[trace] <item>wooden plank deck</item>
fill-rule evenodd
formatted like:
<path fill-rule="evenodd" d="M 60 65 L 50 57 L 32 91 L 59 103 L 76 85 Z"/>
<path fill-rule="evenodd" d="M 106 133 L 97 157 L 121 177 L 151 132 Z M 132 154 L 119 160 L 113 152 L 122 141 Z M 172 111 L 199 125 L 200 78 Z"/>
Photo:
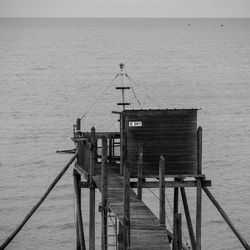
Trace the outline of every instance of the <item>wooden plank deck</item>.
<path fill-rule="evenodd" d="M 130 250 L 135 250 L 171 250 L 167 234 L 167 231 L 165 227 L 159 225 L 159 220 L 153 213 L 145 204 L 144 202 L 137 199 L 135 193 L 131 188 L 130 195 L 130 214 L 131 236 L 131 245 Z M 122 223 L 123 219 L 123 188 L 124 178 L 116 173 L 108 173 L 108 205 L 111 210 L 118 218 Z M 101 191 L 101 177 L 102 176 L 98 175 L 93 177 L 98 189 Z"/>

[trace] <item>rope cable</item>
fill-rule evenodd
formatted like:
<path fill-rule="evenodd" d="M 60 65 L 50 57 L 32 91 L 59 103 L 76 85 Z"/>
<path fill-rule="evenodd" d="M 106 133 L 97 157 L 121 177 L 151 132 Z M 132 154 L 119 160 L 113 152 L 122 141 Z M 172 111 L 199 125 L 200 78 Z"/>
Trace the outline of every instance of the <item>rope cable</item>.
<path fill-rule="evenodd" d="M 187 245 L 188 243 L 187 238 L 184 232 L 183 233 L 183 229 L 182 231 L 181 229 L 183 237 L 186 243 Z M 158 196 L 149 188 L 147 189 L 159 200 L 160 200 Z M 167 210 L 166 213 L 165 212 L 168 221 L 172 230 L 173 230 L 173 226 L 171 225 L 170 220 L 167 214 Z M 172 210 L 171 206 L 170 207 Z M 165 196 L 166 198 L 166 195 Z"/>
<path fill-rule="evenodd" d="M 169 224 L 172 230 L 173 230 L 173 227 L 167 214 L 168 213 L 165 213 Z M 149 188 L 147 189 L 159 200 L 160 200 L 158 196 Z M 167 211 L 166 210 L 166 212 L 167 212 Z"/>
<path fill-rule="evenodd" d="M 122 79 L 122 86 L 124 87 L 125 85 L 124 76 L 129 80 L 131 84 L 131 88 L 134 96 L 136 100 L 140 107 L 142 106 L 141 103 L 138 98 L 132 85 L 133 84 L 141 89 L 142 92 L 150 99 L 153 104 L 155 104 L 152 98 L 138 85 L 137 85 L 129 75 L 125 73 L 119 73 L 111 80 L 113 81 L 109 82 L 101 93 L 87 109 L 80 118 L 82 120 L 95 105 L 98 101 L 100 99 L 110 86 L 111 85 L 112 85 L 119 75 Z M 159 106 L 157 103 L 156 105 L 159 107 Z"/>
<path fill-rule="evenodd" d="M 128 74 L 125 74 L 126 76 L 131 82 L 133 84 L 136 86 L 141 89 L 141 90 L 144 94 L 151 102 L 153 104 L 159 107 L 160 109 L 160 105 L 154 101 L 148 93 L 146 93 L 146 91 L 141 87 L 137 84 L 135 82 Z"/>
<path fill-rule="evenodd" d="M 141 108 L 141 106 L 142 106 L 137 96 L 136 95 L 135 91 L 134 90 L 133 86 L 131 86 L 132 91 L 136 100 Z"/>
<path fill-rule="evenodd" d="M 120 76 L 122 77 L 122 83 L 123 87 L 125 83 L 124 80 L 124 76 L 130 81 L 131 85 L 131 88 L 134 96 L 136 100 L 140 107 L 142 106 L 140 100 L 139 102 L 139 98 L 137 96 L 133 86 L 132 85 L 137 86 L 151 102 L 153 104 L 159 107 L 160 109 L 160 105 L 154 101 L 151 97 L 142 87 L 135 83 L 135 82 L 128 74 L 124 73 L 119 73 L 111 80 L 113 81 L 109 82 L 101 93 L 87 109 L 80 118 L 82 120 L 87 114 L 94 106 L 103 95 L 109 87 L 109 86 L 113 84 L 113 83 L 119 75 Z"/>
<path fill-rule="evenodd" d="M 112 81 L 107 84 L 105 88 L 101 93 L 89 107 L 85 112 L 80 118 L 82 120 L 86 115 L 94 106 L 103 95 L 109 87 L 109 86 L 113 84 L 113 83 L 119 75 L 118 73 L 112 80 Z"/>
<path fill-rule="evenodd" d="M 167 195 L 165 193 L 165 197 L 167 201 L 170 208 L 171 212 L 173 212 L 173 209 L 171 204 L 168 198 L 167 199 Z"/>

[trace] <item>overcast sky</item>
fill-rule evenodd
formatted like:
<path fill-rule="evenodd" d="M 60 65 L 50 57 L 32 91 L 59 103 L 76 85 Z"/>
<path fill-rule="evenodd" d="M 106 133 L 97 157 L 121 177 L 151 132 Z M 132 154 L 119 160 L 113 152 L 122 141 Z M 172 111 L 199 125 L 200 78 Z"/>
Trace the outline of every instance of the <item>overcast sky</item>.
<path fill-rule="evenodd" d="M 250 17 L 250 0 L 0 0 L 0 17 Z"/>

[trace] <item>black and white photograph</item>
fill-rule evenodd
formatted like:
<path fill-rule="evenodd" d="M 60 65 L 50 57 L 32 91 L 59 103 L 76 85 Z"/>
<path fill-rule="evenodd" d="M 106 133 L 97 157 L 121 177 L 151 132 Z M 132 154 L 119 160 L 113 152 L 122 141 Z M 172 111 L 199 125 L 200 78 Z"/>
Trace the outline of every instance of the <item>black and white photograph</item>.
<path fill-rule="evenodd" d="M 250 250 L 250 7 L 250 0 L 0 0 L 0 250 L 242 250 Z"/>

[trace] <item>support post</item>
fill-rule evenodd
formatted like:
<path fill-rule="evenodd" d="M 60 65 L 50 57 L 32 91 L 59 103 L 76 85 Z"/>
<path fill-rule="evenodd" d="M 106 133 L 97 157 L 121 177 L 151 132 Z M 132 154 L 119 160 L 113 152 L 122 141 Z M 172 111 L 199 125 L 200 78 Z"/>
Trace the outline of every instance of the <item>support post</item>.
<path fill-rule="evenodd" d="M 160 158 L 159 165 L 159 204 L 159 219 L 160 225 L 164 226 L 165 228 L 166 224 L 165 206 L 165 159 L 162 155 Z"/>
<path fill-rule="evenodd" d="M 107 205 L 108 185 L 108 180 L 107 161 L 107 139 L 104 135 L 102 138 L 102 168 L 101 170 L 102 178 L 101 186 L 102 200 L 102 242 L 101 249 L 103 250 L 107 250 Z"/>
<path fill-rule="evenodd" d="M 112 139 L 112 155 L 114 158 L 115 154 L 115 136 L 113 136 Z"/>
<path fill-rule="evenodd" d="M 197 131 L 197 169 L 198 174 L 202 174 L 202 127 L 199 127 Z"/>
<path fill-rule="evenodd" d="M 74 169 L 73 172 L 74 181 L 74 185 L 76 201 L 76 209 L 77 207 L 76 213 L 77 225 L 76 232 L 77 236 L 76 238 L 77 240 L 76 245 L 76 249 L 79 250 L 86 250 L 84 235 L 82 219 L 81 202 L 81 190 L 79 186 L 79 185 L 81 178 L 80 174 Z"/>
<path fill-rule="evenodd" d="M 175 246 L 174 250 L 182 250 L 182 226 L 181 213 L 178 213 L 174 215 L 174 222 L 175 226 L 174 231 L 175 229 L 174 233 L 175 237 L 174 235 Z"/>
<path fill-rule="evenodd" d="M 172 245 L 172 249 L 176 250 L 177 244 L 177 237 L 176 233 L 177 231 L 176 226 L 176 222 L 175 217 L 177 213 L 178 215 L 178 202 L 179 196 L 178 187 L 176 188 L 174 188 L 174 201 L 173 216 L 173 229 L 174 239 Z M 175 181 L 177 180 L 175 177 Z"/>
<path fill-rule="evenodd" d="M 197 183 L 196 202 L 196 250 L 201 250 L 201 226 L 202 214 L 201 216 L 202 210 L 202 180 L 199 176 L 197 179 Z M 202 129 L 200 126 L 197 131 L 197 172 L 198 174 L 202 174 Z"/>
<path fill-rule="evenodd" d="M 137 199 L 142 200 L 142 180 L 143 176 L 142 178 L 143 166 L 143 148 L 142 143 L 139 143 L 139 150 L 138 167 L 138 182 L 137 195 Z"/>
<path fill-rule="evenodd" d="M 118 226 L 119 228 L 118 233 L 119 231 L 118 238 L 118 250 L 124 250 L 123 245 L 123 233 L 124 235 L 123 231 L 123 227 L 124 228 L 121 222 L 119 220 L 118 224 L 119 222 Z"/>
<path fill-rule="evenodd" d="M 120 153 L 121 151 L 120 156 L 120 175 L 124 175 L 124 162 L 125 158 L 126 144 L 126 138 L 125 123 L 125 119 L 123 115 L 122 114 L 121 112 L 120 117 L 120 131 L 121 135 L 120 142 Z"/>
<path fill-rule="evenodd" d="M 76 224 L 76 250 L 81 250 L 80 239 L 79 229 L 78 216 L 77 211 L 75 216 Z"/>
<path fill-rule="evenodd" d="M 90 140 L 92 144 L 92 146 L 90 154 L 90 169 L 89 173 L 90 181 L 90 187 L 89 192 L 90 190 L 89 203 L 89 250 L 94 250 L 95 248 L 95 189 L 94 182 L 92 177 L 93 177 L 95 173 L 96 159 L 96 146 L 95 129 L 96 128 L 92 127 L 91 132 L 91 136 Z"/>
<path fill-rule="evenodd" d="M 188 205 L 185 189 L 184 187 L 180 187 L 182 198 L 183 204 L 186 220 L 189 233 L 190 240 L 191 242 L 192 250 L 196 250 L 196 245 L 194 232 L 191 218 Z"/>
<path fill-rule="evenodd" d="M 36 211 L 46 198 L 55 186 L 57 183 L 65 173 L 76 158 L 78 154 L 78 151 L 77 151 L 70 160 L 53 181 L 50 185 L 46 191 L 39 200 L 32 208 L 22 221 L 17 227 L 14 231 L 0 246 L 0 250 L 4 250 L 10 243 L 15 237 L 27 222 Z"/>
<path fill-rule="evenodd" d="M 234 226 L 233 224 L 225 212 L 213 196 L 206 186 L 203 186 L 203 189 L 209 198 L 220 213 L 224 219 L 227 223 L 228 225 L 237 237 L 243 246 L 246 250 L 250 250 L 250 247 L 243 237 L 241 235 Z"/>
<path fill-rule="evenodd" d="M 130 248 L 130 175 L 129 166 L 127 160 L 127 139 L 125 131 L 124 130 L 123 137 L 123 150 L 122 155 L 123 153 L 123 159 L 124 177 L 124 207 L 123 226 L 123 238 L 124 250 L 126 250 Z"/>
<path fill-rule="evenodd" d="M 91 129 L 90 143 L 91 141 L 92 147 L 90 153 L 90 174 L 91 178 L 95 175 L 95 171 L 97 158 L 97 142 L 95 133 L 95 129 L 93 126 Z"/>

